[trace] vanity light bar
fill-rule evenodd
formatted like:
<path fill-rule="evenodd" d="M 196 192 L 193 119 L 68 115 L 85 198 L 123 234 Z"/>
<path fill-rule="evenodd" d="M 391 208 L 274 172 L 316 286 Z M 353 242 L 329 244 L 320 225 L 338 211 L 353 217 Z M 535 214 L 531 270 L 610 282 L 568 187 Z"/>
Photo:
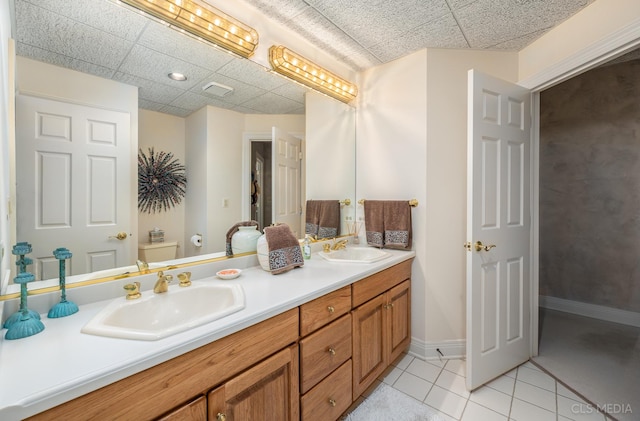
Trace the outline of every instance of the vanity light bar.
<path fill-rule="evenodd" d="M 307 59 L 290 50 L 283 46 L 270 46 L 269 57 L 270 63 L 274 71 L 301 83 L 309 87 L 346 103 L 354 99 L 357 95 L 357 86 L 339 77 Z"/>
<path fill-rule="evenodd" d="M 149 14 L 169 24 L 246 58 L 252 55 L 258 44 L 258 35 L 257 31 L 207 4 L 196 0 L 119 0 L 124 3 Z"/>

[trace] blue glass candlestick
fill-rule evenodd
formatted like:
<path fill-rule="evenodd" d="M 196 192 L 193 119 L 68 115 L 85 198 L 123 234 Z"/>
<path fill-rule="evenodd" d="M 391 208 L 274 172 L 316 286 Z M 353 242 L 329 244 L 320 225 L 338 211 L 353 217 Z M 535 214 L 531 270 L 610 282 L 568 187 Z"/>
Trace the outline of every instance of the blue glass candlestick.
<path fill-rule="evenodd" d="M 12 248 L 12 254 L 17 255 L 16 264 L 18 267 L 18 273 L 26 273 L 26 266 L 32 264 L 32 260 L 24 255 L 32 252 L 32 245 L 26 242 L 19 242 Z M 19 321 L 22 317 L 21 311 L 18 311 L 10 316 L 2 326 L 7 329 L 11 327 L 15 322 Z M 40 315 L 35 311 L 27 309 L 31 317 L 40 320 Z M 25 287 L 25 295 L 26 293 L 26 285 Z"/>
<path fill-rule="evenodd" d="M 77 305 L 75 303 L 66 300 L 65 271 L 66 271 L 65 264 L 65 260 L 72 257 L 72 253 L 66 248 L 58 248 L 53 251 L 54 257 L 59 260 L 59 281 L 61 292 L 61 301 L 52 307 L 48 313 L 48 318 L 58 318 L 68 316 L 75 313 L 79 310 Z"/>
<path fill-rule="evenodd" d="M 30 311 L 27 307 L 27 283 L 35 280 L 35 277 L 31 274 L 27 272 L 21 272 L 14 278 L 14 282 L 20 284 L 21 288 L 20 310 L 17 314 L 20 316 L 9 326 L 4 339 L 11 340 L 23 338 L 34 335 L 44 330 L 44 325 L 39 319 L 32 316 Z"/>

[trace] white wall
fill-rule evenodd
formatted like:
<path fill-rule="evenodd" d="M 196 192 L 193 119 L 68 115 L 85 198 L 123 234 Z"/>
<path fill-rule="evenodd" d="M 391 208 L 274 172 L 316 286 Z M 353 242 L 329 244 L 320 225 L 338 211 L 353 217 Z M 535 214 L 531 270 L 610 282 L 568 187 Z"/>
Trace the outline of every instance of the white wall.
<path fill-rule="evenodd" d="M 341 233 L 347 233 L 346 217 L 355 222 L 355 212 L 357 200 L 355 193 L 356 172 L 355 167 L 356 141 L 356 110 L 348 105 L 314 92 L 308 92 L 306 96 L 306 122 L 307 132 L 305 140 L 306 174 L 306 189 L 305 196 L 307 200 L 351 200 L 351 205 L 341 207 Z"/>
<path fill-rule="evenodd" d="M 171 152 L 176 160 L 185 166 L 185 118 L 147 110 L 139 109 L 139 149 L 148 154 L 149 148 L 154 148 L 155 152 Z M 138 243 L 148 242 L 148 231 L 158 227 L 165 231 L 165 241 L 178 241 L 177 257 L 184 257 L 185 225 L 185 201 L 183 200 L 180 204 L 166 211 L 159 213 L 146 213 L 138 212 Z M 192 186 L 187 178 L 187 190 Z"/>
<path fill-rule="evenodd" d="M 12 75 L 13 73 L 14 53 L 11 47 L 12 42 L 10 38 L 11 26 L 9 7 L 9 2 L 0 2 L 0 173 L 2 177 L 0 184 L 0 293 L 4 292 L 4 287 L 8 281 L 5 277 L 5 271 L 11 270 L 10 259 L 11 237 L 9 227 L 10 216 L 8 206 L 10 195 L 9 177 L 4 176 L 10 172 L 8 152 L 10 141 L 14 136 L 13 111 Z"/>

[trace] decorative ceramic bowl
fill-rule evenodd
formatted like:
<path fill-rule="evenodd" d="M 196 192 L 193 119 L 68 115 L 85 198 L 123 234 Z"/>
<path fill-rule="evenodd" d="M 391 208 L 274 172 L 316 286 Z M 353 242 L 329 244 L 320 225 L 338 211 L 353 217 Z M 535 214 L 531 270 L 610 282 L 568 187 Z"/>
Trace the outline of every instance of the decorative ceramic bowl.
<path fill-rule="evenodd" d="M 223 269 L 225 270 L 218 271 L 216 274 L 217 277 L 224 280 L 234 279 L 240 276 L 240 275 L 242 271 L 239 269 Z"/>

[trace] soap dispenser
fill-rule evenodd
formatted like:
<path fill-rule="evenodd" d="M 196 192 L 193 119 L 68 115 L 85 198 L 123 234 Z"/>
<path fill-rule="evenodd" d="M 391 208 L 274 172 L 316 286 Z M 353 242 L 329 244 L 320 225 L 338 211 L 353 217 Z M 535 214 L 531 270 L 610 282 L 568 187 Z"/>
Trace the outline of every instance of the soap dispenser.
<path fill-rule="evenodd" d="M 311 249 L 309 235 L 305 235 L 305 237 L 302 250 L 303 252 L 303 258 L 307 260 L 311 258 Z"/>

